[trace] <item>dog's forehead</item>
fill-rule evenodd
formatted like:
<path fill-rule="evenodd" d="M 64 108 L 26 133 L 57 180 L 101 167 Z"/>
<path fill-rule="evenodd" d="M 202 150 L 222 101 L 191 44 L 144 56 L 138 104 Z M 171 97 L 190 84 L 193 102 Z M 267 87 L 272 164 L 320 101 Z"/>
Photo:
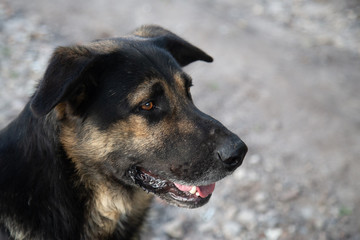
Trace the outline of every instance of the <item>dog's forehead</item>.
<path fill-rule="evenodd" d="M 133 91 L 128 94 L 127 99 L 130 105 L 135 105 L 147 99 L 151 99 L 151 97 L 156 91 L 161 92 L 168 97 L 175 97 L 174 95 L 185 95 L 187 90 L 185 89 L 191 86 L 192 82 L 191 78 L 184 72 L 176 72 L 170 77 L 155 76 L 151 78 L 147 78 L 141 83 L 136 86 Z"/>
<path fill-rule="evenodd" d="M 132 91 L 138 89 L 140 93 L 148 90 L 157 82 L 161 82 L 165 85 L 169 85 L 170 87 L 183 88 L 187 85 L 191 85 L 191 80 L 190 76 L 186 74 L 171 55 L 167 51 L 156 46 L 149 41 L 143 41 L 125 39 L 117 40 L 103 40 L 92 44 L 93 49 L 94 48 L 104 49 L 101 51 L 108 51 L 110 52 L 105 54 L 109 56 L 106 61 L 107 68 L 104 72 L 106 84 L 113 91 L 119 90 Z M 123 43 L 119 49 L 119 42 Z"/>

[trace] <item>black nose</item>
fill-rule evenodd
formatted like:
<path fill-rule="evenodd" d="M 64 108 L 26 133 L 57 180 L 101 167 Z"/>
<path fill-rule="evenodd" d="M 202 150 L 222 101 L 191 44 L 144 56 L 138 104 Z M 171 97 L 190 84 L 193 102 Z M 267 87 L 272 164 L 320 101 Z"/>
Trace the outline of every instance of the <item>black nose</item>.
<path fill-rule="evenodd" d="M 229 144 L 225 144 L 218 148 L 217 151 L 218 157 L 229 171 L 233 171 L 234 170 L 241 165 L 246 154 L 248 150 L 248 149 L 245 143 L 240 140 L 239 140 L 234 143 Z"/>

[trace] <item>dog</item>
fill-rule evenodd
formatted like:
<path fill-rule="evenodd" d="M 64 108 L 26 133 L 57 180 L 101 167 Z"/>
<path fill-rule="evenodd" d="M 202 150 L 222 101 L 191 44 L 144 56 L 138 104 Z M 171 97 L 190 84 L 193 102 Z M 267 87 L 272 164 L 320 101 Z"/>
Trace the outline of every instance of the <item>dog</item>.
<path fill-rule="evenodd" d="M 138 239 L 153 195 L 157 196 L 169 203 L 180 207 L 193 208 L 202 206 L 208 202 L 214 190 L 215 183 L 231 173 L 241 165 L 248 148 L 241 139 L 216 120 L 197 109 L 193 102 L 190 91 L 192 80 L 181 68 L 197 60 L 208 62 L 214 61 L 208 54 L 171 32 L 159 26 L 147 25 L 139 28 L 126 37 L 98 40 L 87 44 L 56 48 L 47 68 L 34 93 L 18 117 L 0 132 L 0 231 L 10 239 L 84 239 Z"/>

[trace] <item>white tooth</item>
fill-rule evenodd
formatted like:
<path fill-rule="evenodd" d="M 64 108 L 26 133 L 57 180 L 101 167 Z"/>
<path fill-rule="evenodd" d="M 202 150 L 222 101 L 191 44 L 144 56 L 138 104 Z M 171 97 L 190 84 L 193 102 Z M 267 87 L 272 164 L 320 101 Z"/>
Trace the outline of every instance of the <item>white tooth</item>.
<path fill-rule="evenodd" d="M 196 192 L 196 186 L 193 186 L 189 192 L 192 194 L 195 194 Z"/>
<path fill-rule="evenodd" d="M 196 196 L 200 196 L 200 193 L 198 192 L 196 192 Z"/>

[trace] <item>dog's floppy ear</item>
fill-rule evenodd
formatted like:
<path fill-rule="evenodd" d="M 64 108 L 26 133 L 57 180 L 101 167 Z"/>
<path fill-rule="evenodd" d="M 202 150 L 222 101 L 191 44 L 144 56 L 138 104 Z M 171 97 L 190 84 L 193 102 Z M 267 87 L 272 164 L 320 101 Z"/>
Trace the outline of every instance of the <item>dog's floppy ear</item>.
<path fill-rule="evenodd" d="M 145 25 L 135 30 L 134 35 L 146 38 L 152 38 L 155 44 L 156 45 L 168 51 L 176 60 L 181 66 L 185 66 L 195 61 L 200 60 L 207 62 L 212 62 L 213 58 L 200 49 L 191 44 L 173 33 L 161 27 L 153 25 Z"/>
<path fill-rule="evenodd" d="M 58 47 L 54 52 L 51 58 L 48 66 L 43 78 L 40 82 L 37 90 L 30 103 L 30 107 L 33 113 L 38 117 L 43 116 L 50 112 L 56 105 L 70 94 L 77 89 L 82 75 L 86 70 L 94 59 L 95 55 L 88 50 L 87 48 L 79 46 L 72 47 Z"/>

